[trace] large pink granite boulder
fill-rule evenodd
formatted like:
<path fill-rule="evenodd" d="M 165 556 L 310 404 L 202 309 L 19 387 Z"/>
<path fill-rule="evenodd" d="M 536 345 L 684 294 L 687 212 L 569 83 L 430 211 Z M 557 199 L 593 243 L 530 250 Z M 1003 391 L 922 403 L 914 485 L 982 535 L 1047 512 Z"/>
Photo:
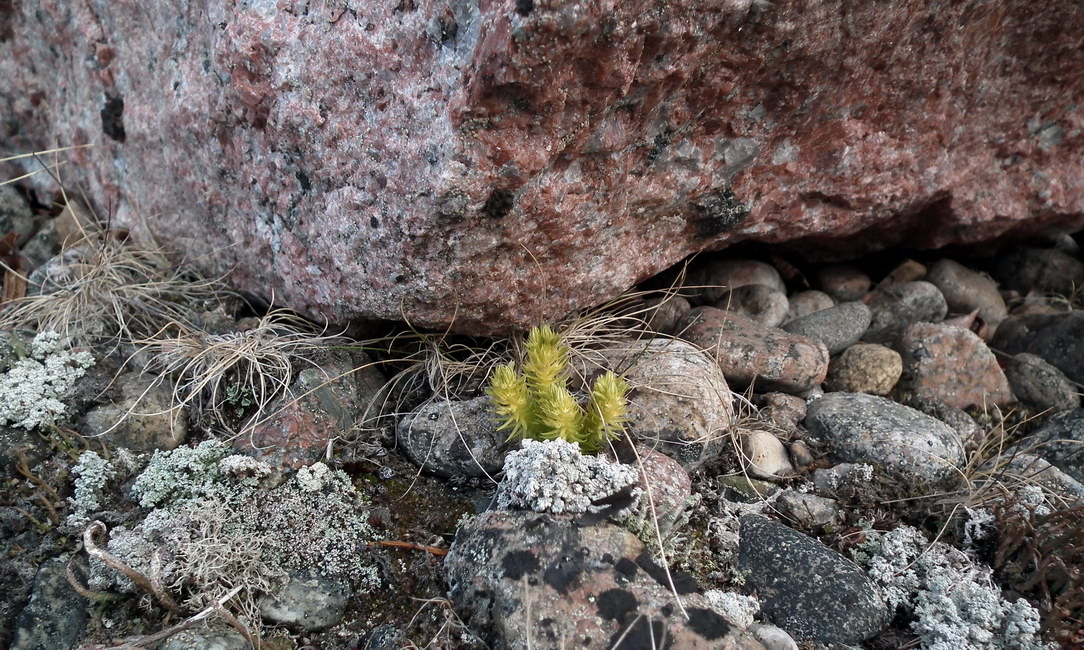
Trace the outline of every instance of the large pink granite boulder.
<path fill-rule="evenodd" d="M 745 239 L 800 242 L 805 251 L 855 252 L 900 241 L 924 247 L 991 238 L 1004 232 L 1064 228 L 1084 222 L 1084 112 L 1083 13 L 1075 0 L 952 3 L 925 1 L 605 0 L 351 1 L 334 3 L 281 0 L 134 2 L 38 0 L 0 3 L 0 151 L 24 152 L 71 144 L 96 144 L 65 155 L 64 179 L 79 182 L 98 209 L 145 236 L 214 254 L 201 260 L 240 286 L 333 321 L 391 318 L 479 333 L 525 325 L 603 300 L 692 253 Z M 51 179 L 39 173 L 35 187 L 48 190 Z"/>

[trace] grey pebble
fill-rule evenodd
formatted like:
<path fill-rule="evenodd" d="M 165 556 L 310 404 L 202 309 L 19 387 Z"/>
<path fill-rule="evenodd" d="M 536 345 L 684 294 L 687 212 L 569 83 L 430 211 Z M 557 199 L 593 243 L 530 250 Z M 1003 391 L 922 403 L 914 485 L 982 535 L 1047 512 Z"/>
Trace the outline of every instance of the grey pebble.
<path fill-rule="evenodd" d="M 747 584 L 756 591 L 765 617 L 799 639 L 831 643 L 856 643 L 872 637 L 885 627 L 889 620 L 888 612 L 874 584 L 856 564 L 812 538 L 763 516 L 747 515 L 741 517 L 738 567 L 747 577 Z"/>
<path fill-rule="evenodd" d="M 782 329 L 788 332 L 801 335 L 824 343 L 831 355 L 836 355 L 854 344 L 863 336 L 871 322 L 871 310 L 861 302 L 846 302 L 831 308 L 819 311 L 797 319 L 783 325 Z"/>
<path fill-rule="evenodd" d="M 1061 371 L 1041 357 L 1028 353 L 1016 354 L 1004 369 L 1013 393 L 1019 401 L 1030 408 L 1040 411 L 1050 410 L 1059 411 L 1080 407 L 1080 389 L 1071 382 Z"/>

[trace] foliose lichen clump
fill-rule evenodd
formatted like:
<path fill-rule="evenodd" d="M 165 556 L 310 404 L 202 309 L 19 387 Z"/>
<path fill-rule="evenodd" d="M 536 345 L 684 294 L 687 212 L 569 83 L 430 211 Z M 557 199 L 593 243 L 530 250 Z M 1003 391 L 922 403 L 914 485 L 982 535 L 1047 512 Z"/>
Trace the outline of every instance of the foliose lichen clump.
<path fill-rule="evenodd" d="M 154 575 L 169 592 L 181 595 L 187 607 L 200 609 L 240 585 L 241 611 L 254 611 L 254 598 L 277 588 L 290 572 L 309 572 L 363 587 L 378 586 L 381 575 L 367 548 L 377 534 L 368 522 L 368 503 L 357 493 L 348 476 L 321 463 L 303 468 L 286 482 L 270 490 L 259 483 L 272 469 L 260 460 L 231 454 L 227 444 L 208 440 L 195 447 L 156 453 L 150 464 L 135 481 L 130 494 L 143 506 L 153 508 L 140 523 L 130 528 L 122 526 L 112 529 L 107 551 L 143 575 Z M 92 558 L 90 588 L 136 591 L 130 580 Z"/>
<path fill-rule="evenodd" d="M 15 362 L 0 379 L 0 424 L 28 429 L 39 429 L 62 421 L 68 414 L 68 408 L 63 399 L 65 395 L 96 361 L 89 351 L 72 352 L 62 347 L 60 334 L 54 331 L 44 331 L 37 334 L 32 341 L 30 355 Z"/>
<path fill-rule="evenodd" d="M 880 551 L 869 560 L 869 576 L 881 587 L 886 603 L 892 608 L 902 608 L 915 616 L 911 628 L 920 638 L 924 650 L 958 650 L 962 648 L 983 648 L 1013 650 L 1045 650 L 1051 646 L 1044 644 L 1039 635 L 1040 618 L 1038 613 L 1024 598 L 1011 602 L 1003 598 L 1000 591 L 993 583 L 991 569 L 974 561 L 962 551 L 941 542 L 929 542 L 921 532 L 909 526 L 902 526 L 879 537 Z"/>

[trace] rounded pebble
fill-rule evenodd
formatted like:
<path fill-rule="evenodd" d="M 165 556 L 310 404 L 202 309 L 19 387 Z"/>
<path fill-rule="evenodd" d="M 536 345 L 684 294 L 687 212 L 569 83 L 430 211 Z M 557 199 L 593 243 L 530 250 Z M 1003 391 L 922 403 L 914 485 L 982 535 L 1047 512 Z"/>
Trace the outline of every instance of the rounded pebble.
<path fill-rule="evenodd" d="M 1028 353 L 1019 353 L 1013 357 L 1004 370 L 1013 393 L 1019 401 L 1030 408 L 1040 411 L 1050 410 L 1059 411 L 1080 407 L 1080 390 L 1059 370 L 1041 357 Z"/>
<path fill-rule="evenodd" d="M 741 316 L 710 307 L 698 307 L 690 311 L 678 326 L 685 339 L 713 354 L 728 381 L 743 389 L 755 381 L 760 390 L 775 390 L 797 394 L 813 389 L 823 381 L 827 371 L 829 356 L 827 350 L 822 343 L 775 328 L 766 327 Z"/>
<path fill-rule="evenodd" d="M 691 309 L 691 305 L 686 298 L 676 295 L 646 299 L 644 304 L 647 311 L 644 316 L 647 327 L 653 331 L 663 333 L 672 333 L 675 325 L 685 313 Z"/>
<path fill-rule="evenodd" d="M 873 292 L 867 296 L 866 301 L 871 312 L 871 323 L 862 338 L 867 342 L 891 344 L 908 325 L 918 322 L 941 322 L 947 314 L 947 305 L 943 296 L 934 284 L 922 281 L 913 281 Z"/>
<path fill-rule="evenodd" d="M 785 324 L 782 328 L 786 331 L 820 341 L 826 346 L 830 355 L 838 354 L 858 341 L 870 326 L 871 316 L 870 309 L 861 302 L 847 302 L 834 307 L 813 313 Z"/>
<path fill-rule="evenodd" d="M 857 643 L 874 636 L 889 623 L 888 611 L 875 585 L 857 565 L 817 540 L 763 516 L 747 515 L 740 518 L 740 535 L 738 567 L 747 577 L 747 584 L 756 590 L 765 617 L 801 639 L 830 643 Z"/>
<path fill-rule="evenodd" d="M 988 404 L 1005 405 L 1013 401 L 1013 395 L 1006 378 L 993 353 L 979 336 L 968 330 L 941 323 L 914 323 L 902 333 L 898 347 L 903 361 L 904 377 L 908 389 L 917 395 L 934 397 L 958 408 Z"/>
<path fill-rule="evenodd" d="M 760 284 L 750 284 L 734 288 L 725 292 L 715 304 L 717 308 L 743 315 L 757 322 L 769 327 L 776 327 L 784 321 L 788 308 L 788 299 L 784 293 L 772 287 Z"/>
<path fill-rule="evenodd" d="M 812 290 L 808 290 L 792 294 L 788 299 L 788 311 L 783 323 L 785 323 L 807 315 L 812 313 L 833 307 L 835 303 L 829 295 L 820 291 Z"/>
<path fill-rule="evenodd" d="M 769 432 L 761 430 L 753 429 L 741 433 L 742 452 L 744 459 L 748 464 L 748 471 L 757 478 L 769 479 L 785 477 L 793 474 L 794 469 L 790 462 L 786 447 L 778 438 Z"/>
<path fill-rule="evenodd" d="M 988 277 L 972 270 L 950 259 L 943 259 L 932 265 L 925 279 L 936 286 L 942 293 L 950 310 L 955 313 L 967 313 L 977 310 L 979 316 L 989 327 L 994 328 L 1007 317 L 1007 308 L 996 283 Z"/>
<path fill-rule="evenodd" d="M 817 273 L 818 283 L 822 290 L 836 300 L 842 302 L 852 301 L 861 299 L 870 289 L 871 283 L 870 277 L 856 267 L 844 264 L 830 265 L 820 268 Z"/>
<path fill-rule="evenodd" d="M 778 271 L 771 265 L 758 261 L 742 259 L 725 259 L 712 261 L 701 269 L 691 272 L 685 286 L 699 290 L 701 299 L 704 304 L 715 304 L 727 290 L 750 284 L 760 284 L 769 286 L 785 294 L 785 285 Z"/>
<path fill-rule="evenodd" d="M 849 348 L 831 362 L 826 383 L 830 391 L 886 395 L 891 391 L 901 377 L 903 368 L 902 359 L 899 353 L 882 345 L 858 343 Z"/>
<path fill-rule="evenodd" d="M 955 431 L 944 423 L 916 410 L 881 397 L 852 393 L 830 393 L 809 405 L 805 425 L 810 432 L 826 441 L 832 454 L 847 462 L 872 464 L 912 486 L 923 489 L 946 485 L 958 477 L 958 469 L 964 463 L 964 450 Z"/>

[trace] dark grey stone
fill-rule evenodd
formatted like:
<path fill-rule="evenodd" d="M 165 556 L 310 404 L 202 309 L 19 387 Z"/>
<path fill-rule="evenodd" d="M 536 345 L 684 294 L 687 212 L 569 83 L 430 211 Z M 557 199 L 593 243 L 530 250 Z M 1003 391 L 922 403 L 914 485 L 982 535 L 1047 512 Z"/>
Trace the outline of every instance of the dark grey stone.
<path fill-rule="evenodd" d="M 274 593 L 260 596 L 257 602 L 260 612 L 266 619 L 277 623 L 295 626 L 308 631 L 322 631 L 341 622 L 352 594 L 349 586 L 328 578 L 314 575 L 291 575 L 285 585 Z"/>
<path fill-rule="evenodd" d="M 1015 356 L 1005 369 L 1005 373 L 1015 397 L 1022 403 L 1030 408 L 1040 411 L 1050 410 L 1061 411 L 1080 407 L 1079 389 L 1057 368 L 1038 355 L 1027 353 L 1020 353 Z"/>
<path fill-rule="evenodd" d="M 383 624 L 378 626 L 370 633 L 368 638 L 364 647 L 367 650 L 399 650 L 400 648 L 409 647 L 411 644 L 406 634 L 399 628 L 389 624 Z"/>
<path fill-rule="evenodd" d="M 763 516 L 747 515 L 741 518 L 738 567 L 746 576 L 747 584 L 756 589 L 764 616 L 796 637 L 823 643 L 857 643 L 875 636 L 888 624 L 889 613 L 875 585 L 856 564 L 812 538 Z"/>
<path fill-rule="evenodd" d="M 1019 247 L 1004 252 L 997 257 L 993 271 L 995 276 L 1004 287 L 1024 292 L 1034 290 L 1058 293 L 1068 296 L 1076 288 L 1084 286 L 1084 263 L 1065 252 L 1053 249 Z"/>
<path fill-rule="evenodd" d="M 76 592 L 67 579 L 66 568 L 69 560 L 69 556 L 61 556 L 45 561 L 38 571 L 30 601 L 17 618 L 11 650 L 66 650 L 75 646 L 82 633 L 88 617 L 86 609 L 88 601 Z"/>
<path fill-rule="evenodd" d="M 33 213 L 28 203 L 13 185 L 0 185 L 0 234 L 6 234 L 12 232 L 16 234 L 16 245 L 22 246 L 31 236 L 35 228 L 35 222 Z"/>
<path fill-rule="evenodd" d="M 871 294 L 868 304 L 871 314 L 870 326 L 862 337 L 867 342 L 891 344 L 906 327 L 917 322 L 941 322 L 946 316 L 948 307 L 943 295 L 933 284 L 923 281 L 912 281 L 880 290 Z"/>
<path fill-rule="evenodd" d="M 1084 482 L 1084 408 L 1077 408 L 1050 416 L 1043 425 L 1029 436 L 1023 446 L 1080 482 Z"/>
<path fill-rule="evenodd" d="M 14 475 L 15 468 L 20 462 L 20 454 L 26 457 L 28 466 L 33 467 L 40 462 L 45 456 L 48 446 L 46 442 L 42 437 L 23 428 L 0 425 L 0 471 L 7 475 Z"/>
<path fill-rule="evenodd" d="M 397 426 L 397 439 L 410 459 L 425 470 L 444 477 L 493 475 L 503 468 L 504 458 L 511 446 L 506 444 L 507 432 L 498 430 L 500 423 L 494 412 L 492 400 L 487 396 L 465 401 L 436 401 L 424 405 L 415 412 L 404 417 Z"/>
<path fill-rule="evenodd" d="M 1005 354 L 1014 355 L 1024 352 L 1035 354 L 1059 369 L 1071 380 L 1079 384 L 1084 383 L 1084 310 L 1058 314 L 1030 314 L 1008 317 L 998 328 L 989 347 Z"/>
<path fill-rule="evenodd" d="M 830 393 L 808 405 L 804 424 L 811 433 L 825 440 L 831 453 L 840 459 L 848 462 L 872 464 L 915 487 L 932 487 L 946 484 L 958 475 L 958 468 L 964 463 L 964 451 L 957 434 L 949 425 L 916 410 L 881 397 L 856 393 Z"/>
<path fill-rule="evenodd" d="M 782 329 L 788 332 L 801 335 L 824 343 L 831 355 L 836 355 L 859 341 L 871 323 L 871 311 L 863 302 L 848 302 L 801 317 L 783 325 Z"/>

